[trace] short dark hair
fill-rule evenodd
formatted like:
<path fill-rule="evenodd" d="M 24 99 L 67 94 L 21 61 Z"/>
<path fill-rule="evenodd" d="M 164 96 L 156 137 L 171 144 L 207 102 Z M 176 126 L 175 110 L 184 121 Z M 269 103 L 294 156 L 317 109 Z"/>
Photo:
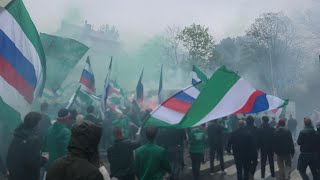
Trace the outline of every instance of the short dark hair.
<path fill-rule="evenodd" d="M 41 104 L 40 107 L 40 109 L 43 113 L 43 111 L 47 111 L 48 110 L 48 106 L 49 106 L 47 102 L 45 102 Z"/>
<path fill-rule="evenodd" d="M 155 138 L 157 134 L 157 128 L 152 127 L 148 127 L 146 130 L 146 136 L 149 141 L 153 141 Z"/>
<path fill-rule="evenodd" d="M 246 120 L 247 125 L 254 125 L 254 118 L 252 116 L 248 116 Z"/>
<path fill-rule="evenodd" d="M 269 121 L 269 117 L 267 116 L 263 116 L 262 119 L 263 122 L 268 123 Z"/>
<path fill-rule="evenodd" d="M 39 122 L 41 119 L 41 114 L 37 112 L 29 112 L 24 118 L 23 126 L 28 129 L 32 129 L 37 126 Z"/>
<path fill-rule="evenodd" d="M 93 108 L 95 107 L 91 105 L 87 107 L 87 113 L 93 113 L 95 108 Z"/>

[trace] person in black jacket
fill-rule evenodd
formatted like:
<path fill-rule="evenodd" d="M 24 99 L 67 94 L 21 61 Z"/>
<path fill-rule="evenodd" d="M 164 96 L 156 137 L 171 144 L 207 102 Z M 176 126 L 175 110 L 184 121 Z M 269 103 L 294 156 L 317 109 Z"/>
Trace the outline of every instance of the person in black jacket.
<path fill-rule="evenodd" d="M 14 137 L 9 147 L 7 158 L 7 166 L 9 173 L 9 180 L 38 180 L 40 175 L 40 168 L 44 160 L 41 156 L 40 152 L 41 148 L 41 140 L 37 132 L 37 128 L 38 124 L 41 119 L 41 114 L 36 112 L 30 112 L 25 116 L 24 121 L 14 132 Z"/>
<path fill-rule="evenodd" d="M 238 180 L 248 180 L 249 178 L 251 157 L 251 154 L 255 152 L 255 143 L 253 137 L 245 128 L 245 123 L 242 119 L 239 122 L 239 129 L 238 129 L 231 133 L 229 144 L 231 148 L 233 153 L 237 171 L 237 176 Z"/>
<path fill-rule="evenodd" d="M 220 168 L 223 173 L 225 173 L 224 170 L 223 148 L 224 128 L 220 125 L 218 124 L 217 120 L 213 120 L 209 125 L 207 129 L 208 138 L 208 142 L 210 150 L 210 173 L 212 174 L 214 170 L 214 161 L 216 153 L 217 153 L 220 161 Z"/>
<path fill-rule="evenodd" d="M 301 151 L 298 161 L 298 166 L 297 168 L 303 180 L 309 180 L 309 178 L 307 174 L 306 173 L 306 169 L 308 165 L 312 173 L 313 179 L 318 180 L 319 176 L 317 170 L 317 146 L 316 132 L 312 124 L 312 122 L 310 118 L 304 118 L 304 122 L 305 128 L 300 132 L 297 143 L 300 145 L 300 153 Z"/>
<path fill-rule="evenodd" d="M 294 139 L 295 141 L 296 139 L 296 132 L 297 124 L 297 120 L 293 118 L 293 117 L 290 113 L 290 117 L 287 124 L 288 124 L 288 128 L 292 134 Z"/>
<path fill-rule="evenodd" d="M 133 151 L 141 145 L 137 142 L 132 142 L 129 140 L 124 138 L 123 134 L 122 129 L 121 127 L 115 127 L 113 130 L 113 134 L 115 139 L 114 143 L 108 150 L 108 160 L 110 164 L 110 177 L 112 178 L 114 177 L 119 179 L 120 180 L 134 180 L 135 178 L 134 169 L 134 165 Z"/>
<path fill-rule="evenodd" d="M 261 178 L 265 178 L 265 168 L 267 159 L 268 157 L 270 168 L 271 176 L 274 177 L 275 177 L 274 165 L 274 153 L 272 149 L 272 144 L 273 144 L 272 140 L 274 131 L 274 128 L 269 125 L 269 117 L 265 116 L 263 116 L 262 119 L 263 122 L 260 128 L 259 129 L 259 145 L 261 149 Z"/>
<path fill-rule="evenodd" d="M 295 152 L 293 140 L 290 131 L 285 128 L 286 123 L 285 119 L 280 119 L 278 122 L 278 126 L 274 132 L 272 140 L 273 144 L 273 150 L 274 152 L 277 156 L 277 163 L 279 168 L 279 172 L 280 180 L 285 180 L 290 179 L 291 165 L 292 164 L 291 160 L 294 155 Z"/>
<path fill-rule="evenodd" d="M 254 141 L 254 148 L 251 155 L 250 166 L 250 177 L 253 179 L 256 169 L 256 167 L 258 163 L 258 147 L 259 149 L 258 143 L 258 139 L 259 135 L 258 132 L 258 128 L 254 126 L 254 121 L 255 121 L 253 117 L 252 116 L 248 116 L 246 120 L 247 125 L 246 126 L 245 128 L 249 133 L 252 137 Z"/>
<path fill-rule="evenodd" d="M 83 123 L 73 126 L 71 132 L 71 139 L 68 148 L 68 154 L 65 156 L 53 162 L 47 173 L 46 180 L 105 180 L 102 174 L 99 170 L 101 167 L 98 150 L 98 146 L 102 133 L 102 127 L 96 124 L 89 121 L 84 121 Z"/>

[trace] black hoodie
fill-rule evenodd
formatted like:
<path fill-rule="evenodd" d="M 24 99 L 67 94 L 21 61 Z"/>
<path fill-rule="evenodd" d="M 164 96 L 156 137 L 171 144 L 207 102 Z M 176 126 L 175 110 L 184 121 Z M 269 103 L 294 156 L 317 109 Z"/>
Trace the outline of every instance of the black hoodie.
<path fill-rule="evenodd" d="M 103 177 L 99 170 L 100 164 L 99 160 L 98 147 L 102 132 L 102 127 L 89 121 L 86 121 L 82 123 L 73 127 L 72 130 L 71 140 L 67 150 L 69 151 L 67 155 L 55 161 L 49 170 L 46 179 L 49 180 L 103 180 Z"/>
<path fill-rule="evenodd" d="M 40 138 L 34 129 L 28 129 L 21 125 L 15 130 L 14 137 L 9 148 L 7 158 L 7 167 L 10 174 L 10 180 L 38 180 L 39 178 L 41 162 L 41 156 L 40 152 L 41 146 L 41 142 Z"/>

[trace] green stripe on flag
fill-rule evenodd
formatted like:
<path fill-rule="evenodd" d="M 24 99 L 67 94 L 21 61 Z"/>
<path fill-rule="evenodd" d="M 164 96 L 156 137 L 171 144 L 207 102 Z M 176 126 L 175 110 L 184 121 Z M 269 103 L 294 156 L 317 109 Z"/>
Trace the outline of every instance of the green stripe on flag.
<path fill-rule="evenodd" d="M 190 127 L 194 125 L 208 114 L 221 100 L 225 95 L 241 77 L 232 71 L 228 70 L 225 66 L 222 66 L 215 72 L 207 83 L 203 90 L 201 92 L 197 99 L 192 105 L 187 113 L 179 125 L 179 127 L 185 128 L 186 127 Z"/>
<path fill-rule="evenodd" d="M 9 132 L 13 132 L 16 127 L 21 123 L 21 116 L 19 112 L 18 112 L 10 106 L 4 102 L 2 98 L 0 96 L 0 112 L 1 118 L 0 116 L 0 121 L 7 129 L 8 127 Z"/>
<path fill-rule="evenodd" d="M 194 65 L 193 66 L 193 70 L 197 75 L 200 80 L 204 83 L 206 83 L 208 80 L 207 76 L 199 69 Z"/>
<path fill-rule="evenodd" d="M 44 83 L 46 78 L 46 66 L 45 55 L 41 43 L 39 35 L 35 26 L 31 19 L 29 14 L 27 10 L 22 1 L 23 0 L 12 0 L 5 8 L 14 18 L 24 32 L 35 48 L 39 56 L 41 62 L 42 68 L 42 82 L 37 83 L 41 83 L 41 87 L 39 88 L 39 92 L 41 95 L 44 87 Z"/>

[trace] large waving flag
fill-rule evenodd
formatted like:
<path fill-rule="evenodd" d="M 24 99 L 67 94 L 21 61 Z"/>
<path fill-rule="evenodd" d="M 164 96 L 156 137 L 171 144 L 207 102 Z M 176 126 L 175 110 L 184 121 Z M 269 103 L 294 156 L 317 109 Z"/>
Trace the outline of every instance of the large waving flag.
<path fill-rule="evenodd" d="M 144 87 L 142 83 L 142 79 L 144 71 L 144 69 L 143 69 L 140 76 L 136 89 L 137 96 L 136 99 L 139 105 L 141 105 L 143 103 L 144 95 Z"/>
<path fill-rule="evenodd" d="M 221 118 L 233 114 L 242 113 L 246 114 L 251 113 L 257 113 L 282 107 L 287 104 L 287 102 L 274 96 L 268 95 L 252 87 L 250 83 L 231 71 L 230 71 L 223 66 L 217 70 L 206 84 L 198 96 L 191 96 L 195 99 L 190 107 L 182 113 L 180 109 L 180 116 L 174 115 L 166 110 L 169 108 L 158 108 L 153 111 L 148 121 L 152 118 L 156 118 L 158 121 L 154 121 L 146 124 L 150 126 L 164 126 L 173 125 L 178 127 L 185 128 L 200 125 L 209 121 Z M 181 103 L 170 106 L 170 109 L 176 108 L 187 107 L 181 105 Z M 166 107 L 164 104 L 168 101 L 166 101 L 159 107 Z M 175 96 L 168 99 L 176 99 Z"/>
<path fill-rule="evenodd" d="M 193 85 L 201 81 L 205 83 L 206 83 L 208 79 L 206 75 L 194 65 L 193 64 L 192 75 L 192 83 Z"/>
<path fill-rule="evenodd" d="M 158 102 L 160 105 L 163 100 L 163 84 L 162 75 L 163 65 L 161 65 L 160 78 L 158 92 Z"/>
<path fill-rule="evenodd" d="M 95 94 L 96 91 L 95 86 L 95 80 L 91 65 L 89 57 L 88 57 L 86 61 L 85 67 L 82 72 L 80 80 L 81 87 L 81 91 L 83 91 L 89 94 Z"/>
<path fill-rule="evenodd" d="M 31 110 L 31 105 L 35 96 L 42 93 L 45 80 L 45 58 L 39 35 L 22 1 L 20 0 L 16 0 L 9 2 L 3 9 L 0 5 L 0 84 L 0 119 L 6 123 L 11 130 L 21 121 L 21 117 Z"/>

